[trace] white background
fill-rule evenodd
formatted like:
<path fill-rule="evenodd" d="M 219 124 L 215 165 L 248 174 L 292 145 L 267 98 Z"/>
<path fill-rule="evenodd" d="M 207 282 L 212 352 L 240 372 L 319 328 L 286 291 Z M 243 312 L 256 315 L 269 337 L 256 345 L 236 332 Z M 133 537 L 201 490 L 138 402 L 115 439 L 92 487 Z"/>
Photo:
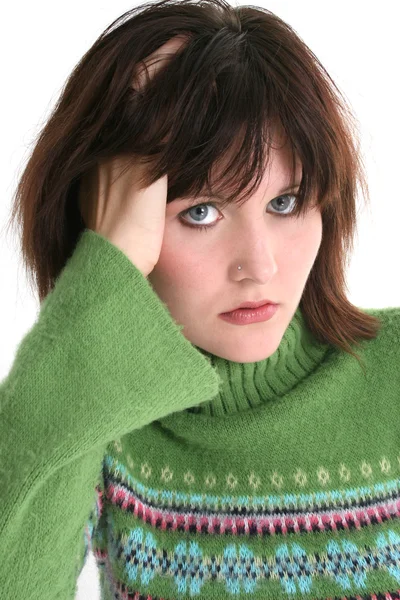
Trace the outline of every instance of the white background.
<path fill-rule="evenodd" d="M 358 232 L 347 278 L 350 300 L 359 307 L 377 307 L 400 306 L 399 259 L 400 218 L 399 145 L 400 134 L 399 89 L 398 0 L 381 0 L 378 4 L 361 1 L 337 0 L 329 4 L 320 0 L 271 0 L 267 3 L 260 0 L 254 4 L 268 8 L 290 24 L 314 52 L 345 95 L 360 124 L 362 152 L 365 158 L 371 195 L 371 207 L 366 207 L 360 197 Z M 0 327 L 1 335 L 0 362 L 0 380 L 6 376 L 12 364 L 17 345 L 36 319 L 38 305 L 28 287 L 15 238 L 4 231 L 11 207 L 11 198 L 36 135 L 48 116 L 70 72 L 94 41 L 113 20 L 137 4 L 118 0 L 104 2 L 88 0 L 70 1 L 62 4 L 41 0 L 9 3 L 2 10 L 1 59 L 2 63 L 1 124 L 1 164 L 0 241 L 1 295 Z M 99 598 L 97 571 L 94 558 L 91 554 L 79 578 L 77 600 L 94 600 Z"/>

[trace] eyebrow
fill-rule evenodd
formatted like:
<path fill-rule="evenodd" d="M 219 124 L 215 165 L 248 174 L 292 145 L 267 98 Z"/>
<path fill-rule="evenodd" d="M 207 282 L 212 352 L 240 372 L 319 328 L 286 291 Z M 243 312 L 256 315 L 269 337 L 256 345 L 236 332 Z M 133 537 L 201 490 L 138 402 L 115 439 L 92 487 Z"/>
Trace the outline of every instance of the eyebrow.
<path fill-rule="evenodd" d="M 200 194 L 198 199 L 191 199 L 191 203 L 197 202 L 201 197 L 206 198 L 213 198 L 217 203 L 226 201 L 226 198 L 217 194 L 210 194 L 206 192 Z M 278 191 L 278 196 L 293 190 L 299 187 L 301 182 L 296 182 L 293 186 L 285 187 Z M 175 201 L 187 201 L 190 199 L 186 197 L 175 198 L 174 202 Z"/>

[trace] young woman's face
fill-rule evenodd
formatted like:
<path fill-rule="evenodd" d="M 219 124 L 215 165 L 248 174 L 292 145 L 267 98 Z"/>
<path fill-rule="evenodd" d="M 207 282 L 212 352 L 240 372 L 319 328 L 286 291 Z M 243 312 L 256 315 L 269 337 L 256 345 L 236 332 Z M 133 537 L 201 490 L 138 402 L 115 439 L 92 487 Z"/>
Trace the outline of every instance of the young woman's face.
<path fill-rule="evenodd" d="M 288 145 L 272 151 L 272 166 L 257 191 L 241 206 L 233 204 L 222 210 L 212 198 L 198 198 L 194 206 L 190 207 L 190 198 L 177 199 L 167 205 L 164 237 L 159 260 L 148 278 L 155 292 L 167 306 L 173 319 L 183 327 L 182 334 L 193 344 L 211 353 L 231 361 L 247 363 L 263 360 L 275 352 L 298 306 L 308 277 L 318 252 L 322 237 L 322 218 L 319 210 L 314 207 L 309 209 L 304 218 L 278 216 L 281 212 L 290 214 L 294 207 L 293 191 L 283 195 L 281 191 L 290 185 Z M 220 313 L 229 311 L 245 301 L 256 301 L 266 299 L 280 304 L 271 320 L 244 325 L 230 324 L 219 317 Z M 301 182 L 301 168 L 299 164 L 296 182 Z M 201 231 L 199 225 L 216 225 Z M 189 208 L 190 212 L 183 216 L 182 212 Z"/>

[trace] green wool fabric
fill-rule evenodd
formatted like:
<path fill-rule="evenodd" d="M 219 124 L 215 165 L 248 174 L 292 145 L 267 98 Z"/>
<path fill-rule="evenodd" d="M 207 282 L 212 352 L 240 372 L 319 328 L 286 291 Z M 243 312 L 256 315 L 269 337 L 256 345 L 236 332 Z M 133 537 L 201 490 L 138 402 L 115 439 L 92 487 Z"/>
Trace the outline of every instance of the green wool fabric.
<path fill-rule="evenodd" d="M 146 278 L 116 246 L 94 231 L 85 229 L 51 292 L 42 303 L 35 323 L 18 346 L 10 372 L 0 384 L 0 597 L 5 600 L 74 600 L 78 578 L 90 550 L 96 556 L 103 599 L 160 600 L 239 600 L 394 599 L 400 596 L 400 307 L 361 310 L 380 318 L 382 326 L 376 338 L 355 347 L 365 371 L 353 356 L 314 339 L 298 307 L 274 355 L 256 363 L 234 363 L 190 344 Z"/>

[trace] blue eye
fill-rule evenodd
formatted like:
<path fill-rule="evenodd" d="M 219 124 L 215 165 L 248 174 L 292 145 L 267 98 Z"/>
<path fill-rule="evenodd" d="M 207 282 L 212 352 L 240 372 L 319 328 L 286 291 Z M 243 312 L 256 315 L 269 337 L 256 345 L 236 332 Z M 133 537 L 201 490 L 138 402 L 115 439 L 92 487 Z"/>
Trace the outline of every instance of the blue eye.
<path fill-rule="evenodd" d="M 195 229 L 205 231 L 215 226 L 220 219 L 211 224 L 204 225 L 200 224 L 195 225 L 195 224 L 187 222 L 183 217 L 184 217 L 193 211 L 197 212 L 196 216 L 191 216 L 191 218 L 200 218 L 204 216 L 204 208 L 210 206 L 218 210 L 216 206 L 211 202 L 196 205 L 180 213 L 179 217 L 183 225 Z M 277 212 L 269 213 L 281 218 L 285 218 L 294 216 L 294 206 L 296 206 L 297 194 L 284 194 L 272 200 L 269 204 L 272 204 L 273 202 L 280 201 L 280 207 L 282 207 L 282 198 L 294 198 L 295 202 L 291 205 L 288 207 L 291 208 L 291 212 Z M 283 210 L 288 210 L 285 206 Z"/>

